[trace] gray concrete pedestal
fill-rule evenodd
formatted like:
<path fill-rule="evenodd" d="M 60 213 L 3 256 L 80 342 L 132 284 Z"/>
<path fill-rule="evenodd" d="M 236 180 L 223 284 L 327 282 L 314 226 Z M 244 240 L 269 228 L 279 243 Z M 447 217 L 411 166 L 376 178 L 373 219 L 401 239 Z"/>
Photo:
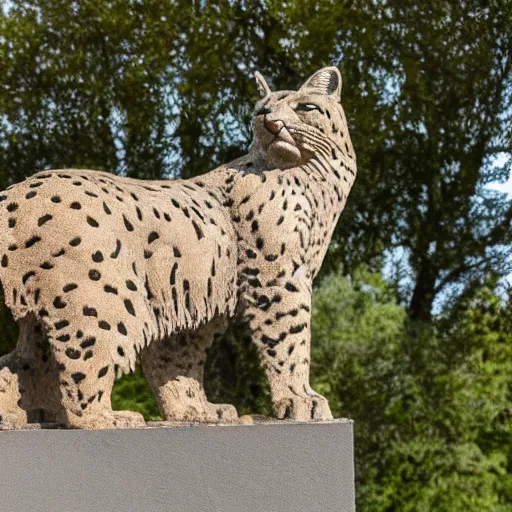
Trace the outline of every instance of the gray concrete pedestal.
<path fill-rule="evenodd" d="M 304 512 L 348 512 L 354 510 L 353 434 L 351 421 L 339 421 L 316 423 L 263 423 L 254 425 L 224 426 L 155 426 L 143 429 L 90 431 L 68 430 L 33 430 L 0 432 L 0 511 L 7 512 Z"/>

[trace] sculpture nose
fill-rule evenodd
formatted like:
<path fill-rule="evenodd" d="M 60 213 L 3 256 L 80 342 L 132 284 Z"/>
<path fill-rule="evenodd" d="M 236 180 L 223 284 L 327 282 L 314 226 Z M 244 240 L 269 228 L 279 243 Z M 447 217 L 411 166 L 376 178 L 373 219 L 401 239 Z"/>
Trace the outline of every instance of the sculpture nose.
<path fill-rule="evenodd" d="M 274 135 L 280 134 L 279 133 L 285 125 L 283 121 L 279 120 L 270 120 L 266 118 L 264 120 L 264 125 L 267 130 Z"/>

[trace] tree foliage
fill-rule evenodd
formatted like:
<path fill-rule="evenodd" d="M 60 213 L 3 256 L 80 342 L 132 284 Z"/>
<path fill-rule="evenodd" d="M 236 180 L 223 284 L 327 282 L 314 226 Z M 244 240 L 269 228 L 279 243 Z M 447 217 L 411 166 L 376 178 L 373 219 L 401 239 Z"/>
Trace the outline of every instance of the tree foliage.
<path fill-rule="evenodd" d="M 204 2 L 113 0 L 108 2 L 47 0 L 4 2 L 0 22 L 0 148 L 2 186 L 46 167 L 91 167 L 143 178 L 197 175 L 245 151 L 250 141 L 249 123 L 251 106 L 256 94 L 251 74 L 259 68 L 277 89 L 293 87 L 321 65 L 340 62 L 344 78 L 343 103 L 348 113 L 359 162 L 359 179 L 339 228 L 326 268 L 333 268 L 342 260 L 346 272 L 363 262 L 379 266 L 383 256 L 401 247 L 411 278 L 401 290 L 413 317 L 429 321 L 433 302 L 438 294 L 490 270 L 505 269 L 511 212 L 507 197 L 484 186 L 491 182 L 505 179 L 510 169 L 510 157 L 502 169 L 492 165 L 495 156 L 509 154 L 512 131 L 511 91 L 512 77 L 512 4 L 502 1 L 482 2 L 363 2 L 299 1 L 288 3 L 270 1 Z"/>
<path fill-rule="evenodd" d="M 318 292 L 314 302 L 313 327 L 313 371 L 315 387 L 327 396 L 335 414 L 354 418 L 359 506 L 361 510 L 440 511 L 506 511 L 512 506 L 512 476 L 510 472 L 512 461 L 512 420 L 510 409 L 512 386 L 512 314 L 510 306 L 496 294 L 494 283 L 489 282 L 461 301 L 450 315 L 444 316 L 427 328 L 410 325 L 404 308 L 396 304 L 387 286 L 378 275 L 356 272 L 352 280 L 334 275 L 329 277 Z"/>
<path fill-rule="evenodd" d="M 496 288 L 500 278 L 510 272 L 512 201 L 487 185 L 508 179 L 512 165 L 512 3 L 505 0 L 476 1 L 306 1 L 249 0 L 217 2 L 169 0 L 0 0 L 0 190 L 43 168 L 86 167 L 144 179 L 197 176 L 243 153 L 249 147 L 251 110 L 257 94 L 252 74 L 259 69 L 275 89 L 296 88 L 307 76 L 323 65 L 339 64 L 344 82 L 342 97 L 358 159 L 358 178 L 337 228 L 318 283 L 313 322 L 313 381 L 319 391 L 327 394 L 336 414 L 355 418 L 359 501 L 361 510 L 506 510 L 512 500 L 508 364 L 510 345 L 510 300 Z M 250 343 L 239 329 L 216 341 L 208 365 L 208 393 L 215 400 L 235 403 L 241 412 L 269 412 L 268 391 Z M 124 378 L 115 388 L 114 406 L 138 409 L 151 419 L 158 411 L 140 374 Z M 6 352 L 16 339 L 16 327 L 0 301 L 0 352 Z"/>

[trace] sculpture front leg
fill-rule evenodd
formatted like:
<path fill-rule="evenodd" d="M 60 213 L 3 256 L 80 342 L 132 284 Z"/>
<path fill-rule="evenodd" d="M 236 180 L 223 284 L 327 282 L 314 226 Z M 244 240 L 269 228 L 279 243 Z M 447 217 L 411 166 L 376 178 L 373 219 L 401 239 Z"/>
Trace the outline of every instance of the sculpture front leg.
<path fill-rule="evenodd" d="M 251 295 L 250 303 L 246 308 L 245 317 L 249 324 L 253 341 L 257 346 L 270 386 L 274 412 L 277 418 L 304 421 L 333 419 L 327 400 L 312 389 L 309 382 L 310 372 L 310 336 L 311 314 L 311 292 L 307 283 L 296 280 L 289 280 L 277 286 L 260 288 Z"/>

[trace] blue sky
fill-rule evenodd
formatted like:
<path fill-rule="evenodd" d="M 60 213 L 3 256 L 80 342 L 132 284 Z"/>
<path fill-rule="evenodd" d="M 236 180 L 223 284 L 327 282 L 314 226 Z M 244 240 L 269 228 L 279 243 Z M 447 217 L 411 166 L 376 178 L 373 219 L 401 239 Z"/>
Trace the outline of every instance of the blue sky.
<path fill-rule="evenodd" d="M 490 188 L 504 192 L 508 194 L 511 199 L 512 197 L 512 176 L 509 176 L 508 180 L 502 184 L 495 183 L 489 186 Z M 495 165 L 500 166 L 504 165 L 508 158 L 511 158 L 506 153 L 502 153 L 496 160 Z"/>
<path fill-rule="evenodd" d="M 492 188 L 500 191 L 508 193 L 509 196 L 512 196 L 512 178 L 509 178 L 509 179 L 506 183 L 502 184 L 494 184 L 493 183 Z"/>

